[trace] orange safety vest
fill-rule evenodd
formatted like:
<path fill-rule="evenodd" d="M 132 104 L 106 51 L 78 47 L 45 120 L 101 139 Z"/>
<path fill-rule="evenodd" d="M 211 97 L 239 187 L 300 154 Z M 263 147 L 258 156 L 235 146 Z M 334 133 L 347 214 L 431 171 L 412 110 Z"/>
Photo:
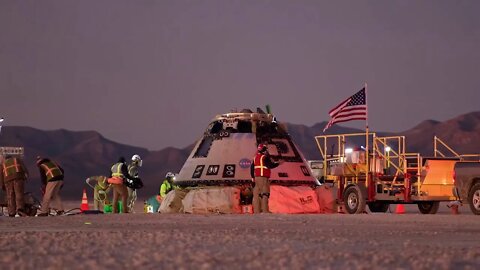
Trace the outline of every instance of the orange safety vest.
<path fill-rule="evenodd" d="M 257 153 L 254 158 L 254 174 L 257 178 L 257 176 L 270 178 L 271 172 L 271 170 L 265 165 L 265 161 L 266 155 L 259 153 Z"/>
<path fill-rule="evenodd" d="M 7 158 L 3 164 L 3 173 L 5 177 L 8 177 L 14 174 L 25 173 L 20 163 L 17 158 L 9 158 L 8 160 Z"/>
<path fill-rule="evenodd" d="M 47 182 L 54 178 L 54 177 L 63 175 L 62 171 L 60 169 L 54 162 L 50 161 L 46 161 L 39 165 L 44 169 L 47 180 Z"/>

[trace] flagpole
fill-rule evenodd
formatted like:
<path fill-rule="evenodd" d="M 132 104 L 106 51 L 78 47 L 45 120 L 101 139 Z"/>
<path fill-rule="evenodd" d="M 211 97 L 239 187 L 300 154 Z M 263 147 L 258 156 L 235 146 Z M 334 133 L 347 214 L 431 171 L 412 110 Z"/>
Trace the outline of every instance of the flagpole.
<path fill-rule="evenodd" d="M 368 192 L 369 180 L 370 163 L 369 148 L 369 134 L 368 115 L 368 97 L 367 84 L 366 82 L 364 83 L 365 93 L 366 115 L 366 181 L 365 185 Z M 369 194 L 369 192 L 366 193 Z M 368 194 L 367 197 L 368 199 Z"/>
<path fill-rule="evenodd" d="M 366 101 L 365 99 L 366 105 L 366 129 L 367 131 L 369 127 L 368 120 L 368 91 L 367 84 L 365 81 L 364 85 L 365 91 L 365 97 Z"/>

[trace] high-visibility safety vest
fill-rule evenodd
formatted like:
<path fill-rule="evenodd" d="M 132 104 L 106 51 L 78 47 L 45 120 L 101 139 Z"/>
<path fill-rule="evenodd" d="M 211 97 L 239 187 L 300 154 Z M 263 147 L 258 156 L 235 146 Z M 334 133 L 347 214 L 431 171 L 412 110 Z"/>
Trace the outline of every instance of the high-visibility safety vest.
<path fill-rule="evenodd" d="M 254 175 L 256 176 L 265 177 L 269 178 L 271 174 L 271 171 L 265 164 L 266 155 L 259 153 L 257 153 L 254 158 Z"/>
<path fill-rule="evenodd" d="M 13 158 L 7 158 L 3 164 L 3 173 L 6 178 L 11 176 L 15 174 L 18 175 L 25 175 L 25 171 L 20 162 L 17 158 L 13 157 Z"/>
<path fill-rule="evenodd" d="M 48 160 L 40 164 L 41 168 L 43 168 L 44 171 L 46 176 L 47 182 L 54 178 L 55 177 L 63 175 L 63 174 L 57 164 L 52 161 Z"/>
<path fill-rule="evenodd" d="M 173 191 L 173 186 L 167 181 L 169 180 L 164 180 L 164 181 L 161 186 L 160 189 L 160 195 L 163 199 L 165 197 L 167 193 L 169 193 L 172 189 Z"/>
<path fill-rule="evenodd" d="M 124 178 L 124 176 L 121 170 L 121 169 L 124 164 L 119 162 L 115 164 L 111 167 L 112 177 Z"/>
<path fill-rule="evenodd" d="M 108 186 L 107 177 L 102 176 L 98 176 L 97 179 L 97 183 L 95 187 L 96 189 L 105 190 L 109 187 Z"/>

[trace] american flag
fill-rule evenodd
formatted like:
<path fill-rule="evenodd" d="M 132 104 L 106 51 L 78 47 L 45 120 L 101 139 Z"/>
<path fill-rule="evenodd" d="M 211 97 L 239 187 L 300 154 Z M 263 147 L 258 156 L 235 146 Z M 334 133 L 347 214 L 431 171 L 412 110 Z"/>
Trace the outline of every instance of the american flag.
<path fill-rule="evenodd" d="M 350 97 L 329 111 L 329 115 L 332 117 L 328 123 L 325 127 L 323 131 L 324 132 L 333 125 L 337 123 L 349 121 L 354 120 L 367 120 L 367 113 L 366 96 L 365 87 Z"/>

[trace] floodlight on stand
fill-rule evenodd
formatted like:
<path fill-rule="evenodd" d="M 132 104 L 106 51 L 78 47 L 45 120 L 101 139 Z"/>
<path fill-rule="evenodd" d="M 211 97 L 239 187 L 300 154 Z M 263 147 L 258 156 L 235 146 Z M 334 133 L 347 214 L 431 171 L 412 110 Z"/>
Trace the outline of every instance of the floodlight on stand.
<path fill-rule="evenodd" d="M 391 150 L 391 147 L 387 146 L 386 148 L 385 146 L 385 151 L 388 152 L 392 151 Z"/>
<path fill-rule="evenodd" d="M 353 149 L 351 148 L 346 148 L 345 150 L 345 154 L 349 154 L 353 152 Z"/>

